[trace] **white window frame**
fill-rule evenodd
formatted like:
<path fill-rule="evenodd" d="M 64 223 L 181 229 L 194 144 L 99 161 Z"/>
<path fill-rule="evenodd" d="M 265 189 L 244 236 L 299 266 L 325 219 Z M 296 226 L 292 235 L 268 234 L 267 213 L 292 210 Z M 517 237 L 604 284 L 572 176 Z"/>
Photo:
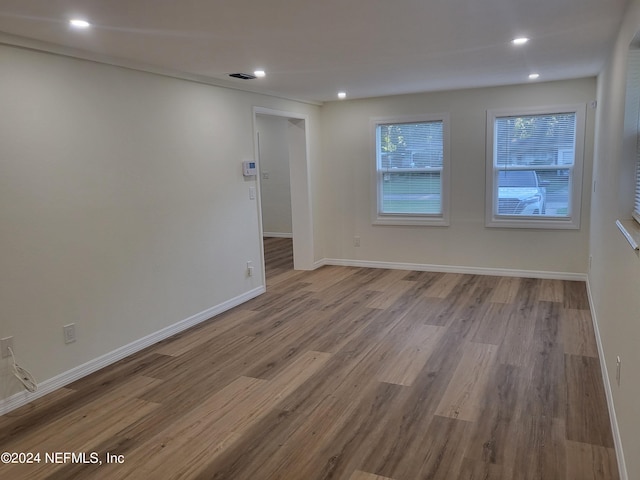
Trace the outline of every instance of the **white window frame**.
<path fill-rule="evenodd" d="M 623 141 L 623 154 L 628 163 L 624 167 L 630 169 L 629 165 L 633 164 L 634 179 L 634 183 L 633 187 L 634 191 L 631 208 L 631 216 L 636 222 L 640 223 L 640 34 L 638 34 L 631 43 L 627 59 L 627 77 L 625 99 L 625 111 Z M 622 185 L 622 189 L 625 189 L 626 185 Z"/>
<path fill-rule="evenodd" d="M 585 127 L 586 123 L 586 104 L 498 109 L 487 110 L 486 167 L 486 182 L 485 223 L 487 227 L 514 228 L 561 229 L 580 229 L 580 224 L 583 174 Z M 496 183 L 498 169 L 495 164 L 495 150 L 496 140 L 495 123 L 497 118 L 552 114 L 575 113 L 576 117 L 575 156 L 574 163 L 570 170 L 569 182 L 570 194 L 570 212 L 568 216 L 562 217 L 529 216 L 511 215 L 497 215 L 498 198 L 498 191 Z M 545 166 L 535 166 L 535 170 L 543 170 Z M 530 166 L 522 169 L 531 170 Z"/>
<path fill-rule="evenodd" d="M 372 197 L 371 207 L 372 224 L 377 225 L 408 225 L 449 226 L 450 184 L 450 140 L 449 113 L 440 113 L 438 114 L 426 114 L 409 116 L 375 117 L 370 120 L 372 136 L 371 144 L 372 148 Z M 443 129 L 443 163 L 441 171 L 441 214 L 381 213 L 382 187 L 383 176 L 387 169 L 381 169 L 381 160 L 378 155 L 378 125 L 409 123 L 434 122 L 442 121 Z M 402 169 L 403 172 L 415 171 L 419 172 L 433 171 L 433 168 L 419 168 L 414 170 Z"/>

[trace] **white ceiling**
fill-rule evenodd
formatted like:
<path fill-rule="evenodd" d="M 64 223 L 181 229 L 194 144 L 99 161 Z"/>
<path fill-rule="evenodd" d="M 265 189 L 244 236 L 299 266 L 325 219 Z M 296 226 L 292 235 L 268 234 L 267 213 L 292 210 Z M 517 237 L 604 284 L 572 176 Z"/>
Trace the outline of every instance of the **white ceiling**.
<path fill-rule="evenodd" d="M 317 101 L 335 100 L 338 90 L 347 91 L 348 99 L 447 89 L 525 83 L 530 72 L 539 72 L 541 81 L 593 76 L 600 71 L 623 15 L 627 0 L 0 0 L 0 32 L 5 32 L 0 41 L 17 44 L 13 36 L 24 37 L 104 56 L 209 78 L 215 83 L 232 84 L 287 97 Z M 261 67 L 268 73 L 265 78 L 247 81 L 229 79 L 228 73 L 253 71 Z M 70 28 L 67 21 L 74 17 L 82 17 L 93 23 L 93 28 L 81 31 Z M 530 43 L 515 48 L 509 41 L 516 36 L 530 36 Z"/>

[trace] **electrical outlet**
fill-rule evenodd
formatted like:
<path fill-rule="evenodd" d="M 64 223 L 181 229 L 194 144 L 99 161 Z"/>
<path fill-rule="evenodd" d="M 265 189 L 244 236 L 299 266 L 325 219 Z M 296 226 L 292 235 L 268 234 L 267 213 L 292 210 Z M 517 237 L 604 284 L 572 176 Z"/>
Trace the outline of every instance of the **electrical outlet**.
<path fill-rule="evenodd" d="M 72 343 L 76 341 L 75 324 L 69 324 L 64 326 L 63 327 L 63 331 L 65 345 L 66 344 Z"/>
<path fill-rule="evenodd" d="M 617 356 L 616 359 L 616 381 L 618 386 L 620 386 L 621 374 L 621 360 L 620 356 Z"/>
<path fill-rule="evenodd" d="M 252 276 L 254 275 L 254 268 L 252 264 L 252 261 L 247 261 L 247 275 L 251 277 Z"/>
<path fill-rule="evenodd" d="M 13 344 L 13 338 L 12 336 L 0 339 L 0 346 L 1 358 L 6 358 L 11 356 L 11 354 L 9 350 L 10 347 L 13 352 L 15 350 Z"/>
<path fill-rule="evenodd" d="M 354 246 L 356 247 L 360 247 L 360 238 L 359 236 L 355 236 L 354 239 Z"/>

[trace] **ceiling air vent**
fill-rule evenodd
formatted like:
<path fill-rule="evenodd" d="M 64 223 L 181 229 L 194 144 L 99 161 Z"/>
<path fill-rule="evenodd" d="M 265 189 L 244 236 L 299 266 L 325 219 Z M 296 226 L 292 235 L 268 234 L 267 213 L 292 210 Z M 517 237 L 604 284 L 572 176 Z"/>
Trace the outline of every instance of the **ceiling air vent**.
<path fill-rule="evenodd" d="M 255 79 L 256 77 L 255 75 L 244 73 L 233 73 L 228 75 L 231 77 L 246 80 Z"/>

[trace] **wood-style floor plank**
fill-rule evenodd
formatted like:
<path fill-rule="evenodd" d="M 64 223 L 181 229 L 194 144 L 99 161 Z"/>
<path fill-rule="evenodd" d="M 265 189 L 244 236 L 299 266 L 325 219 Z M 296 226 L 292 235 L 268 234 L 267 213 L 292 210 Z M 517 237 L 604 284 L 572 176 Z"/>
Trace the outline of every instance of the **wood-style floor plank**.
<path fill-rule="evenodd" d="M 459 282 L 460 276 L 457 274 L 449 273 L 445 273 L 438 280 L 425 291 L 425 295 L 429 297 L 442 298 L 446 298 L 451 292 L 455 286 Z"/>
<path fill-rule="evenodd" d="M 571 441 L 567 441 L 567 459 L 566 480 L 598 480 L 604 478 L 618 478 L 619 472 L 614 449 L 595 445 Z"/>
<path fill-rule="evenodd" d="M 403 338 L 393 342 L 392 352 L 387 358 L 380 372 L 377 376 L 379 381 L 401 385 L 411 386 L 433 352 L 435 347 L 439 343 L 444 332 L 443 327 L 427 325 L 416 325 L 408 331 L 403 332 Z"/>
<path fill-rule="evenodd" d="M 540 291 L 538 299 L 542 301 L 554 302 L 563 303 L 564 295 L 564 283 L 562 280 L 552 279 L 541 279 L 540 282 Z"/>
<path fill-rule="evenodd" d="M 503 277 L 499 279 L 498 285 L 495 288 L 491 297 L 491 302 L 500 303 L 512 304 L 517 297 L 518 291 L 521 283 L 521 279 L 516 277 Z"/>
<path fill-rule="evenodd" d="M 220 321 L 205 325 L 205 328 L 201 328 L 198 335 L 188 334 L 185 332 L 173 338 L 162 347 L 157 349 L 156 353 L 175 357 L 179 357 L 201 345 L 216 339 L 229 330 L 237 327 L 237 322 L 258 317 L 255 312 L 247 310 L 238 310 L 227 316 L 224 321 Z"/>
<path fill-rule="evenodd" d="M 371 308 L 384 309 L 388 308 L 393 304 L 413 286 L 413 282 L 411 282 L 400 280 L 396 280 L 395 282 L 391 283 L 381 291 L 381 295 L 375 297 L 366 305 Z M 380 283 L 379 281 L 375 283 Z"/>
<path fill-rule="evenodd" d="M 147 415 L 161 405 L 144 401 L 137 398 L 141 393 L 159 380 L 139 376 L 126 381 L 118 388 L 102 397 L 99 401 L 84 406 L 68 415 L 50 423 L 46 429 L 33 431 L 16 441 L 3 445 L 3 451 L 18 452 L 42 452 L 41 463 L 29 465 L 12 464 L 3 466 L 1 471 L 4 478 L 33 478 L 48 475 L 62 468 L 64 465 L 47 463 L 45 459 L 46 453 L 62 451 L 73 452 L 91 452 L 93 443 L 103 441 L 115 434 L 131 422 Z M 60 445 L 65 445 L 64 449 L 60 450 Z"/>
<path fill-rule="evenodd" d="M 393 480 L 388 477 L 384 477 L 377 475 L 360 471 L 355 471 L 349 478 L 349 480 Z"/>
<path fill-rule="evenodd" d="M 564 291 L 563 304 L 564 308 L 571 309 L 589 310 L 590 307 L 586 290 L 584 287 L 584 283 L 579 281 L 564 281 L 563 284 Z"/>
<path fill-rule="evenodd" d="M 489 344 L 469 343 L 464 346 L 464 352 L 462 357 L 436 411 L 436 415 L 475 422 L 481 414 L 482 399 L 493 367 L 495 362 L 497 347 Z"/>
<path fill-rule="evenodd" d="M 472 338 L 473 342 L 490 344 L 498 346 L 503 343 L 507 329 L 508 321 L 513 310 L 513 306 L 509 304 L 499 303 L 492 303 L 479 321 L 479 325 Z"/>
<path fill-rule="evenodd" d="M 496 464 L 480 462 L 465 458 L 463 461 L 460 472 L 457 478 L 460 480 L 497 480 L 511 478 L 515 478 L 505 466 Z"/>
<path fill-rule="evenodd" d="M 593 329 L 592 317 L 588 310 L 584 310 L 564 309 L 562 319 L 563 343 L 567 354 L 587 356 L 597 358 L 598 354 L 597 345 Z"/>
<path fill-rule="evenodd" d="M 114 473 L 105 471 L 106 478 L 112 478 L 115 474 L 120 478 L 164 478 L 174 478 L 194 476 L 204 467 L 198 459 L 205 458 L 209 461 L 213 460 L 280 401 L 321 367 L 330 354 L 308 352 L 272 382 L 246 377 L 239 378 L 215 394 L 139 448 L 129 453 L 128 457 L 131 461 Z"/>
<path fill-rule="evenodd" d="M 309 272 L 293 271 L 292 239 L 265 239 L 267 293 L 135 354 L 0 418 L 0 451 L 33 452 L 95 452 L 103 461 L 108 453 L 122 455 L 124 464 L 67 463 L 27 465 L 0 464 L 1 479 L 132 479 L 149 478 L 201 480 L 418 480 L 619 480 L 598 355 L 584 282 L 328 266 Z"/>
<path fill-rule="evenodd" d="M 521 373 L 521 368 L 499 363 L 492 371 L 486 387 L 483 403 L 480 407 L 482 414 L 474 424 L 472 431 L 472 438 L 465 456 L 474 463 L 500 466 L 492 469 L 493 474 L 499 471 L 509 472 L 515 460 L 514 453 L 515 436 L 517 432 L 518 421 L 521 415 L 523 385 L 525 381 Z M 477 466 L 472 465 L 468 467 L 473 471 L 478 470 Z"/>
<path fill-rule="evenodd" d="M 603 380 L 599 372 L 600 367 L 598 358 L 572 355 L 565 355 L 565 367 L 567 387 L 567 413 L 566 417 L 567 427 L 566 438 L 570 440 L 609 448 L 613 448 L 613 438 L 609 426 L 609 417 L 604 392 Z"/>
<path fill-rule="evenodd" d="M 535 326 L 535 305 L 531 309 L 528 304 L 524 306 L 514 308 L 507 318 L 503 318 L 504 332 L 504 336 L 498 350 L 498 362 L 506 364 L 524 367 L 529 365 L 530 361 L 530 355 L 529 346 L 533 345 L 534 332 Z"/>

